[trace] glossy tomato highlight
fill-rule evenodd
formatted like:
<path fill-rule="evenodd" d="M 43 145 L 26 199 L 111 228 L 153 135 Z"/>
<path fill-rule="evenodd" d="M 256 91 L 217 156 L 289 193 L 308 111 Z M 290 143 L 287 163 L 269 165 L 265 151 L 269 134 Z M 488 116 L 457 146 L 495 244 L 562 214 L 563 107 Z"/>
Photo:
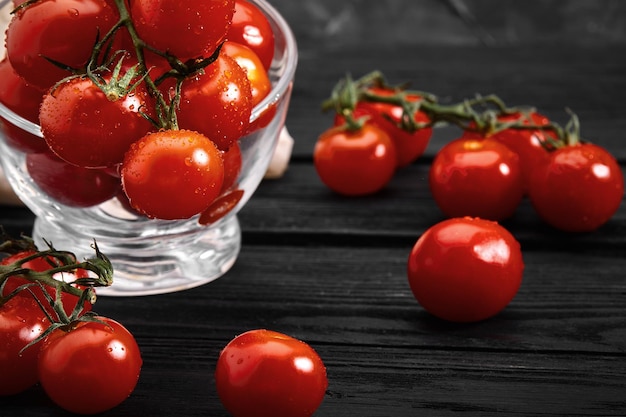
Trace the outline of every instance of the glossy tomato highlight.
<path fill-rule="evenodd" d="M 238 336 L 228 343 L 219 356 L 215 373 L 216 386 L 219 397 L 226 409 L 235 417 L 311 417 L 323 401 L 328 383 L 325 365 L 313 348 L 304 342 L 284 334 L 269 330 L 260 329 L 249 331 Z"/>
<path fill-rule="evenodd" d="M 504 228 L 495 222 L 477 218 L 464 217 L 445 220 L 429 228 L 417 241 L 410 253 L 407 267 L 409 284 L 413 294 L 422 307 L 431 314 L 445 320 L 455 322 L 474 322 L 487 319 L 497 314 L 505 308 L 515 296 L 521 284 L 524 267 L 520 245 L 514 237 Z"/>
<path fill-rule="evenodd" d="M 557 229 L 569 232 L 591 232 L 602 226 L 615 214 L 623 200 L 624 192 L 624 177 L 620 166 L 616 160 L 606 149 L 591 143 L 564 146 L 550 153 L 549 160 L 532 173 L 529 190 L 529 196 L 532 204 L 538 214 L 544 221 Z"/>
<path fill-rule="evenodd" d="M 60 328 L 53 331 L 43 342 L 38 360 L 38 374 L 41 385 L 52 401 L 65 410 L 79 414 L 94 414 L 106 411 L 118 405 L 128 398 L 134 390 L 139 378 L 142 365 L 141 353 L 133 335 L 120 323 L 105 317 L 96 317 L 101 322 L 89 322 L 83 321 L 76 323 L 69 329 Z"/>
<path fill-rule="evenodd" d="M 499 221 L 511 217 L 519 205 L 524 195 L 523 180 L 518 155 L 502 144 L 490 139 L 478 139 L 460 138 L 448 143 L 438 152 L 431 165 L 429 176 L 429 183 L 432 196 L 443 213 L 448 217 L 472 216 Z"/>
<path fill-rule="evenodd" d="M 337 193 L 349 196 L 358 196 L 372 194 L 384 188 L 393 176 L 396 170 L 396 148 L 388 134 L 383 130 L 374 125 L 367 123 L 360 128 L 353 130 L 339 126 L 328 129 L 320 135 L 315 146 L 313 158 L 317 173 L 323 183 Z"/>

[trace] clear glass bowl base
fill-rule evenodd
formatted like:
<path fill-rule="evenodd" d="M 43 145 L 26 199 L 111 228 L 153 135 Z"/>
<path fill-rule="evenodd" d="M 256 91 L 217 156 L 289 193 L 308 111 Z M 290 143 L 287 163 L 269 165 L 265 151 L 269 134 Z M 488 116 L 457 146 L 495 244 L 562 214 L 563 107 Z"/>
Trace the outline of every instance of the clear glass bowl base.
<path fill-rule="evenodd" d="M 33 231 L 33 238 L 38 247 L 45 247 L 46 241 L 51 242 L 57 248 L 75 248 L 74 252 L 79 259 L 94 256 L 93 250 L 89 251 L 95 240 L 99 249 L 111 259 L 115 270 L 114 286 L 97 288 L 97 295 L 118 296 L 131 296 L 161 294 L 193 288 L 210 282 L 224 275 L 235 263 L 241 247 L 241 230 L 236 216 L 230 216 L 220 223 L 209 228 L 201 228 L 155 237 L 124 239 L 122 245 L 119 238 L 109 235 L 96 235 L 92 232 L 86 233 L 66 222 L 56 222 L 40 217 L 36 218 Z"/>

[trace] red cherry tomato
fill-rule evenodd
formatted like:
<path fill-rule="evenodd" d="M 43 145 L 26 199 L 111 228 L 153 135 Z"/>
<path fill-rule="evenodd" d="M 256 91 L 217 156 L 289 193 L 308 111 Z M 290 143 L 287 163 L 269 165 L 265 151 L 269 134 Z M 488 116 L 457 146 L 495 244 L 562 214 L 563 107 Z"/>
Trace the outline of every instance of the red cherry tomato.
<path fill-rule="evenodd" d="M 239 66 L 234 59 L 225 54 L 220 54 L 218 59 L 207 67 L 204 72 L 198 74 L 185 81 L 182 86 L 180 103 L 177 115 L 180 128 L 199 132 L 213 141 L 222 150 L 226 150 L 247 131 L 253 106 L 251 87 L 245 70 Z M 167 97 L 171 96 L 174 90 L 172 82 L 168 80 L 160 87 Z"/>
<path fill-rule="evenodd" d="M 241 67 L 245 69 L 251 86 L 252 100 L 253 107 L 259 105 L 264 98 L 271 92 L 272 86 L 271 81 L 267 72 L 261 61 L 254 51 L 243 44 L 228 41 L 223 43 L 222 52 L 232 57 Z M 272 104 L 251 123 L 247 130 L 246 134 L 267 126 L 276 113 L 276 105 Z"/>
<path fill-rule="evenodd" d="M 241 67 L 245 69 L 251 85 L 252 101 L 254 107 L 261 102 L 271 90 L 272 85 L 267 72 L 256 53 L 248 47 L 242 44 L 230 41 L 225 41 L 222 47 L 222 53 L 232 57 Z"/>
<path fill-rule="evenodd" d="M 37 359 L 40 348 L 39 344 L 32 345 L 21 353 L 23 348 L 36 339 L 49 327 L 50 322 L 33 297 L 15 296 L 0 306 L 0 370 L 0 396 L 13 395 L 24 391 L 37 383 L 38 379 L 37 372 Z"/>
<path fill-rule="evenodd" d="M 244 191 L 240 189 L 234 189 L 236 190 L 227 191 L 219 196 L 207 209 L 202 212 L 198 221 L 202 225 L 206 225 L 214 223 L 222 218 L 234 209 L 244 195 Z"/>
<path fill-rule="evenodd" d="M 16 73 L 7 58 L 0 62 L 0 102 L 8 108 L 20 116 L 34 123 L 38 123 L 39 119 L 39 110 L 40 104 L 43 98 L 43 93 L 38 89 L 31 86 L 27 85 L 23 78 Z M 7 144 L 23 152 L 42 152 L 48 149 L 47 145 L 43 139 L 15 126 L 11 122 L 0 119 L 0 125 L 5 136 Z"/>
<path fill-rule="evenodd" d="M 28 84 L 45 90 L 72 73 L 51 63 L 49 59 L 75 69 L 83 69 L 91 57 L 93 47 L 98 35 L 103 36 L 112 29 L 119 19 L 119 12 L 112 2 L 104 0 L 41 0 L 15 14 L 10 22 L 6 35 L 7 55 L 16 72 L 25 79 Z M 120 49 L 114 46 L 113 50 Z"/>
<path fill-rule="evenodd" d="M 224 168 L 221 154 L 213 142 L 199 133 L 185 130 L 165 130 L 149 134 L 132 145 L 125 158 L 121 168 L 121 175 L 123 188 L 133 208 L 146 216 L 168 220 L 189 218 L 205 210 L 220 193 L 224 177 Z"/>
<path fill-rule="evenodd" d="M 241 149 L 238 142 L 234 142 L 227 151 L 223 151 L 221 152 L 224 165 L 224 179 L 221 192 L 225 192 L 236 184 L 242 167 L 242 158 Z"/>
<path fill-rule="evenodd" d="M 536 169 L 531 177 L 529 196 L 531 202 L 538 214 L 545 222 L 558 229 L 570 232 L 589 232 L 597 229 L 608 221 L 618 209 L 622 201 L 624 193 L 624 179 L 620 166 L 612 155 L 606 149 L 594 144 L 587 143 L 561 147 L 551 153 L 549 161 Z"/>
<path fill-rule="evenodd" d="M 52 332 L 43 342 L 38 360 L 39 380 L 44 390 L 51 400 L 62 408 L 73 413 L 84 414 L 94 414 L 106 411 L 122 403 L 133 391 L 140 375 L 142 360 L 139 348 L 132 334 L 118 322 L 104 317 L 97 317 L 104 323 L 94 322 L 77 322 L 68 330 L 58 329 Z"/>
<path fill-rule="evenodd" d="M 133 0 L 130 10 L 133 23 L 139 35 L 147 44 L 156 49 L 173 55 L 182 61 L 194 58 L 210 56 L 225 38 L 232 21 L 235 8 L 235 0 L 217 0 L 187 1 L 182 7 L 180 0 Z"/>
<path fill-rule="evenodd" d="M 492 317 L 505 308 L 515 296 L 521 284 L 524 267 L 520 245 L 510 233 L 496 222 L 475 218 L 450 218 L 429 228 L 417 241 L 409 255 L 408 264 L 408 280 L 414 296 L 424 309 L 435 316 L 448 321 L 457 322 L 475 322 Z"/>
<path fill-rule="evenodd" d="M 29 175 L 41 190 L 53 199 L 62 204 L 72 207 L 89 207 L 94 206 L 110 199 L 117 195 L 121 187 L 120 179 L 113 176 L 103 170 L 78 167 L 67 163 L 50 152 L 27 154 L 26 159 L 26 165 Z"/>
<path fill-rule="evenodd" d="M 235 5 L 235 12 L 227 35 L 227 39 L 247 46 L 253 50 L 259 57 L 263 65 L 266 70 L 270 68 L 274 55 L 275 37 L 271 25 L 263 12 L 257 6 L 250 2 L 245 0 L 236 0 Z"/>
<path fill-rule="evenodd" d="M 371 194 L 381 190 L 393 177 L 396 167 L 396 149 L 389 136 L 385 131 L 373 125 L 365 124 L 362 128 L 351 130 L 340 127 L 331 128 L 320 135 L 314 149 L 314 163 L 317 173 L 324 184 L 337 193 L 352 196 Z"/>
<path fill-rule="evenodd" d="M 39 272 L 47 271 L 57 266 L 62 266 L 58 259 L 54 258 L 37 257 L 32 260 L 23 263 L 21 267 Z M 44 290 L 39 285 L 31 285 L 28 291 L 21 291 L 18 295 L 30 298 L 36 297 L 54 318 L 56 314 L 50 306 L 43 292 Z M 61 281 L 70 283 L 80 278 L 85 278 L 89 276 L 89 271 L 82 269 L 77 269 L 72 272 L 60 272 L 55 274 L 54 278 Z M 1 295 L 6 296 L 10 294 L 19 287 L 30 282 L 32 282 L 23 277 L 18 275 L 9 278 L 6 282 Z M 63 291 L 61 298 L 66 314 L 71 315 L 79 300 L 79 297 Z M 9 265 L 15 262 L 35 254 L 37 250 L 26 250 L 5 258 L 0 261 L 0 265 Z M 51 286 L 45 285 L 45 290 L 53 300 L 56 296 L 56 289 Z M 87 301 L 83 304 L 83 312 L 90 311 L 93 305 Z"/>
<path fill-rule="evenodd" d="M 475 139 L 482 138 L 488 138 L 499 142 L 505 145 L 519 156 L 525 195 L 528 191 L 531 173 L 535 171 L 539 166 L 544 164 L 549 158 L 549 153 L 544 144 L 550 136 L 549 130 L 535 129 L 519 129 L 509 128 L 490 135 L 484 136 L 475 132 L 466 131 L 462 137 Z M 518 122 L 525 125 L 542 126 L 547 126 L 550 122 L 548 118 L 535 112 L 532 112 L 527 115 L 522 113 L 516 113 L 499 116 L 498 121 L 506 123 Z"/>
<path fill-rule="evenodd" d="M 215 373 L 217 391 L 221 401 L 227 410 L 235 417 L 310 417 L 320 405 L 324 397 L 328 383 L 325 366 L 317 353 L 306 343 L 286 335 L 268 330 L 252 330 L 238 336 L 228 343 L 219 356 Z"/>
<path fill-rule="evenodd" d="M 402 129 L 399 125 L 402 119 L 403 113 L 402 107 L 388 103 L 379 102 L 359 101 L 354 110 L 354 117 L 359 118 L 365 116 L 369 118 L 368 123 L 373 124 L 387 132 L 392 140 L 396 148 L 397 162 L 398 167 L 403 167 L 408 165 L 413 162 L 423 154 L 427 146 L 432 135 L 432 127 L 421 128 L 413 132 Z M 393 90 L 381 88 L 371 88 L 369 92 L 382 96 L 389 96 L 394 94 Z M 417 123 L 428 123 L 429 119 L 427 115 L 420 111 L 416 111 L 413 116 Z M 335 120 L 335 125 L 342 125 L 345 119 L 340 115 L 336 115 Z M 419 101 L 420 97 L 413 95 L 407 95 L 408 101 Z"/>
<path fill-rule="evenodd" d="M 145 86 L 141 84 L 131 92 L 120 99 L 110 100 L 100 88 L 87 78 L 74 78 L 55 87 L 43 100 L 40 112 L 40 122 L 43 135 L 50 149 L 62 159 L 74 165 L 87 168 L 98 168 L 109 167 L 121 162 L 130 145 L 153 129 L 152 125 L 141 113 L 149 113 L 154 107 Z"/>
<path fill-rule="evenodd" d="M 449 217 L 471 216 L 498 221 L 511 217 L 523 198 L 523 186 L 519 158 L 514 152 L 501 143 L 491 140 L 460 138 L 448 143 L 442 147 L 431 164 L 429 179 L 430 188 L 435 201 L 445 215 Z"/>

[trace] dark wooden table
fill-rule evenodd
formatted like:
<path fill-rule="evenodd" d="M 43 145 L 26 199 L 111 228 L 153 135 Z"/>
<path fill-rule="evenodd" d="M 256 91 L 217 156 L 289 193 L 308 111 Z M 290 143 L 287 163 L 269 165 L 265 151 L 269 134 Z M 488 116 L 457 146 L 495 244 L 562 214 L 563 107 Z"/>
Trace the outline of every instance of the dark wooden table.
<path fill-rule="evenodd" d="M 626 62 L 623 45 L 484 46 L 407 44 L 401 47 L 361 44 L 348 49 L 321 45 L 304 38 L 287 125 L 296 142 L 289 170 L 282 179 L 264 181 L 240 215 L 244 243 L 238 262 L 223 278 L 199 288 L 173 294 L 132 298 L 100 298 L 96 310 L 123 323 L 137 336 L 145 362 L 137 389 L 126 402 L 104 415 L 117 417 L 162 416 L 227 416 L 216 395 L 213 374 L 219 352 L 235 335 L 254 328 L 268 328 L 298 337 L 316 348 L 328 368 L 329 392 L 315 416 L 431 416 L 472 415 L 626 416 L 626 203 L 608 224 L 592 234 L 561 234 L 540 222 L 526 200 L 506 226 L 521 242 L 526 266 L 523 283 L 517 297 L 501 314 L 484 322 L 462 325 L 446 323 L 427 314 L 411 295 L 406 276 L 406 261 L 412 245 L 427 228 L 444 218 L 430 197 L 426 180 L 430 162 L 439 147 L 459 133 L 455 128 L 438 128 L 424 158 L 399 172 L 384 191 L 365 198 L 345 198 L 332 193 L 319 181 L 312 164 L 312 151 L 317 135 L 329 125 L 332 116 L 320 113 L 319 106 L 339 77 L 350 71 L 355 77 L 378 68 L 393 82 L 411 81 L 414 87 L 454 101 L 480 93 L 496 93 L 510 104 L 531 104 L 560 123 L 566 121 L 566 106 L 579 114 L 584 136 L 608 149 L 626 165 L 626 100 Z M 24 394 L 0 400 L 0 417 L 64 416 L 37 387 Z M 1 207 L 0 221 L 11 233 L 30 232 L 34 216 L 25 208 Z"/>

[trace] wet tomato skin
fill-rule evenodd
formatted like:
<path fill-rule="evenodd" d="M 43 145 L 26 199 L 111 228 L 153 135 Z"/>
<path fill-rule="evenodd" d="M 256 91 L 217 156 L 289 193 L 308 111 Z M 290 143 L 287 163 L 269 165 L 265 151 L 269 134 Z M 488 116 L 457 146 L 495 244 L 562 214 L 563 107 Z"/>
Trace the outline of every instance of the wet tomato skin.
<path fill-rule="evenodd" d="M 17 394 L 36 384 L 38 380 L 37 371 L 37 357 L 39 353 L 39 345 L 36 344 L 21 352 L 24 347 L 41 335 L 51 324 L 33 297 L 15 296 L 0 307 L 0 370 L 0 396 L 5 396 Z"/>
<path fill-rule="evenodd" d="M 269 69 L 273 60 L 275 44 L 275 39 L 273 31 L 268 19 L 260 9 L 254 4 L 246 0 L 235 0 L 235 10 L 230 28 L 227 35 L 228 40 L 240 43 L 245 45 L 252 49 L 259 57 L 265 69 Z"/>
<path fill-rule="evenodd" d="M 437 154 L 431 165 L 429 176 L 429 186 L 434 199 L 441 210 L 447 217 L 473 216 L 491 220 L 500 221 L 512 216 L 523 198 L 523 181 L 518 155 L 502 144 L 490 139 L 471 139 L 462 137 L 446 144 Z"/>
<path fill-rule="evenodd" d="M 444 220 L 428 229 L 416 242 L 410 253 L 407 267 L 409 284 L 415 298 L 424 309 L 435 316 L 451 322 L 475 322 L 487 319 L 497 314 L 505 308 L 515 296 L 521 284 L 524 267 L 520 246 L 514 236 L 496 222 L 477 218 L 464 217 Z"/>
<path fill-rule="evenodd" d="M 340 194 L 351 196 L 356 196 L 372 194 L 383 189 L 393 176 L 396 170 L 396 148 L 388 134 L 377 126 L 366 123 L 363 127 L 356 130 L 351 130 L 340 127 L 333 127 L 327 130 L 320 135 L 314 149 L 314 166 L 322 182 L 332 190 Z"/>
<path fill-rule="evenodd" d="M 529 192 L 529 198 L 538 215 L 547 223 L 560 230 L 568 232 L 591 232 L 605 224 L 617 211 L 622 201 L 624 193 L 624 179 L 620 166 L 613 156 L 606 149 L 591 143 L 565 146 L 551 152 L 548 162 L 536 169 L 531 177 Z"/>
<path fill-rule="evenodd" d="M 102 322 L 77 322 L 69 330 L 61 329 L 55 330 L 43 340 L 38 360 L 38 373 L 40 382 L 44 390 L 51 400 L 65 410 L 78 414 L 94 414 L 106 411 L 120 404 L 133 392 L 138 381 L 143 361 L 135 338 L 122 324 L 105 317 L 95 317 Z"/>
<path fill-rule="evenodd" d="M 547 142 L 552 135 L 549 129 L 524 129 L 508 128 L 492 134 L 482 134 L 469 130 L 464 132 L 463 137 L 470 139 L 488 139 L 497 141 L 505 145 L 519 156 L 521 170 L 522 174 L 524 193 L 527 194 L 531 175 L 539 166 L 549 159 L 549 152 L 546 148 Z M 528 126 L 533 126 L 544 127 L 550 124 L 550 120 L 546 117 L 536 112 L 532 112 L 526 113 L 518 112 L 498 116 L 498 121 L 502 123 L 518 123 Z"/>
<path fill-rule="evenodd" d="M 224 179 L 224 165 L 221 152 L 211 140 L 198 132 L 182 130 L 164 130 L 148 134 L 133 144 L 126 154 L 121 169 L 123 189 L 131 205 L 136 211 L 149 217 L 169 220 L 189 218 L 204 211 L 220 194 Z"/>
<path fill-rule="evenodd" d="M 328 383 L 325 367 L 321 359 L 311 346 L 302 341 L 278 332 L 262 329 L 256 329 L 244 333 L 231 340 L 222 351 L 218 360 L 215 373 L 216 387 L 220 400 L 233 417 L 311 417 L 323 400 Z"/>

